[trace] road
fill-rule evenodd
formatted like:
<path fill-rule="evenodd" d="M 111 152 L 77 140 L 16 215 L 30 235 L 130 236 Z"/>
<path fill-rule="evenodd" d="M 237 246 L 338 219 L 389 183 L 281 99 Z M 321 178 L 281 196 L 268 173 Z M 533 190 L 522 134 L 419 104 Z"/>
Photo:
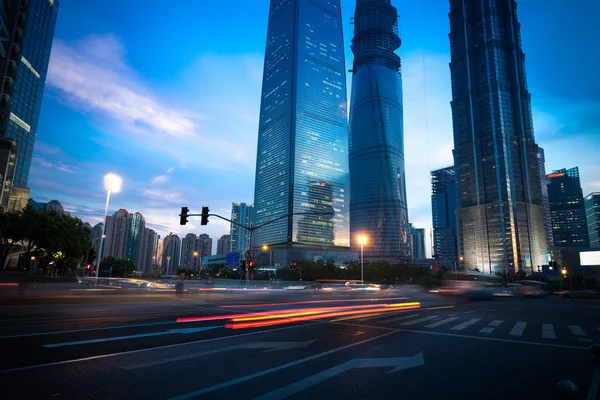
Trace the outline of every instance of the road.
<path fill-rule="evenodd" d="M 478 399 L 559 399 L 556 384 L 563 379 L 572 380 L 582 391 L 578 398 L 585 399 L 592 379 L 594 361 L 589 349 L 591 342 L 600 341 L 600 302 L 513 298 L 482 302 L 468 302 L 407 289 L 367 293 L 319 293 L 304 291 L 267 296 L 264 292 L 251 291 L 233 296 L 173 296 L 150 302 L 109 300 L 75 304 L 0 305 L 0 385 L 3 399 L 186 399 L 191 398 L 226 399 L 355 399 L 378 398 L 424 399 L 445 398 Z"/>

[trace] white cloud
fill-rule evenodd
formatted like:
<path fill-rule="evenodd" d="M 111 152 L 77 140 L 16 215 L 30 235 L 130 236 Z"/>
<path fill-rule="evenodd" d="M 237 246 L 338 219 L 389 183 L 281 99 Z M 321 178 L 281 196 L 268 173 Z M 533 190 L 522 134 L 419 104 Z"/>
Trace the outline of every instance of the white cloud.
<path fill-rule="evenodd" d="M 85 114 L 95 122 L 99 129 L 121 141 L 129 142 L 138 151 L 142 150 L 160 157 L 167 156 L 185 166 L 190 165 L 207 167 L 218 170 L 238 170 L 253 167 L 256 150 L 258 105 L 260 100 L 260 82 L 256 84 L 256 77 L 263 68 L 254 55 L 217 56 L 209 55 L 200 58 L 188 69 L 182 72 L 182 86 L 170 95 L 153 91 L 126 62 L 124 47 L 118 39 L 111 35 L 87 37 L 75 42 L 55 41 L 48 73 L 48 87 L 58 90 L 60 99 L 71 107 Z M 239 85 L 239 76 L 247 77 L 244 85 Z M 218 116 L 211 119 L 205 113 Z M 254 120 L 248 121 L 253 114 Z"/>
<path fill-rule="evenodd" d="M 71 166 L 65 164 L 61 162 L 52 163 L 41 157 L 33 157 L 32 160 L 34 163 L 43 168 L 51 169 L 55 169 L 63 172 L 72 173 L 76 172 L 79 168 Z"/>
<path fill-rule="evenodd" d="M 172 173 L 175 169 L 175 167 L 172 167 L 168 169 L 167 172 L 168 173 Z"/>
<path fill-rule="evenodd" d="M 35 150 L 40 153 L 48 155 L 56 155 L 60 153 L 60 149 L 56 147 L 51 146 L 45 143 L 40 141 L 36 141 L 35 146 Z"/>
<path fill-rule="evenodd" d="M 152 179 L 152 183 L 156 184 L 157 183 L 165 183 L 168 179 L 167 175 L 158 175 Z"/>

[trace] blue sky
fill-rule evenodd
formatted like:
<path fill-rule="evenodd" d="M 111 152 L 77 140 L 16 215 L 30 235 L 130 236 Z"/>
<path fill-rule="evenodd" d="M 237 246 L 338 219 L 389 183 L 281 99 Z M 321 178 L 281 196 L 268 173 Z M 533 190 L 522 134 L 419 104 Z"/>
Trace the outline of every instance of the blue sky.
<path fill-rule="evenodd" d="M 60 9 L 29 184 L 35 201 L 58 200 L 77 216 L 93 224 L 102 220 L 105 195 L 102 176 L 110 172 L 123 176 L 123 190 L 111 197 L 110 212 L 120 208 L 143 213 L 148 225 L 163 235 L 170 233 L 206 232 L 216 239 L 229 231 L 228 224 L 213 217 L 206 227 L 193 218 L 186 227 L 179 226 L 177 214 L 183 204 L 198 213 L 204 204 L 219 214 L 229 217 L 231 201 L 252 203 L 262 68 L 269 0 L 180 0 L 174 8 L 156 0 L 61 0 Z M 596 41 L 600 34 L 600 1 L 579 0 L 567 3 L 560 0 L 527 0 L 519 0 L 518 7 L 533 109 L 536 140 L 546 150 L 546 171 L 579 165 L 585 194 L 600 190 L 600 81 L 596 72 L 600 61 L 600 49 Z M 392 0 L 400 14 L 404 91 L 406 174 L 410 221 L 419 227 L 431 227 L 429 171 L 452 164 L 452 139 L 447 0 Z M 348 45 L 352 35 L 353 0 L 342 0 L 348 70 L 353 59 Z"/>

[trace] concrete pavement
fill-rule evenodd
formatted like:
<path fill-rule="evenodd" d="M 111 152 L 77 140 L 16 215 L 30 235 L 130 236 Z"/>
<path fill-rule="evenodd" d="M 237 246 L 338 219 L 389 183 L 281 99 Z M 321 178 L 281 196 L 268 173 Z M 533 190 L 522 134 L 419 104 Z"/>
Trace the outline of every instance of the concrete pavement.
<path fill-rule="evenodd" d="M 562 379 L 570 379 L 587 392 L 592 375 L 593 361 L 587 347 L 594 341 L 600 341 L 600 305 L 590 302 L 569 302 L 556 299 L 504 299 L 486 302 L 464 302 L 435 295 L 391 291 L 381 293 L 340 298 L 308 296 L 300 292 L 285 301 L 257 302 L 249 294 L 245 300 L 207 302 L 198 297 L 174 298 L 162 302 L 136 303 L 77 304 L 68 306 L 0 307 L 0 384 L 8 399 L 38 398 L 85 399 L 181 399 L 190 398 L 241 399 L 326 398 L 339 399 L 392 398 L 417 399 L 446 398 L 477 399 L 557 399 L 556 383 Z M 285 318 L 291 321 L 280 325 L 248 326 L 243 324 L 271 323 Z M 391 308 L 417 301 L 421 308 Z"/>

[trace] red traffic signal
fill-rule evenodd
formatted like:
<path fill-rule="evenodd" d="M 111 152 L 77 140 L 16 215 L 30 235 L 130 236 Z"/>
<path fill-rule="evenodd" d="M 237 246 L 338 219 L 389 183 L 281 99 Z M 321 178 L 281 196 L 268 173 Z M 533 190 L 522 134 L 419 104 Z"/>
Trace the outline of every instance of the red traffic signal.
<path fill-rule="evenodd" d="M 250 260 L 249 262 L 248 260 L 248 267 L 250 268 L 254 268 L 255 264 L 255 261 L 254 260 Z"/>
<path fill-rule="evenodd" d="M 92 268 L 92 264 L 87 264 L 86 267 L 86 269 L 91 269 Z"/>

